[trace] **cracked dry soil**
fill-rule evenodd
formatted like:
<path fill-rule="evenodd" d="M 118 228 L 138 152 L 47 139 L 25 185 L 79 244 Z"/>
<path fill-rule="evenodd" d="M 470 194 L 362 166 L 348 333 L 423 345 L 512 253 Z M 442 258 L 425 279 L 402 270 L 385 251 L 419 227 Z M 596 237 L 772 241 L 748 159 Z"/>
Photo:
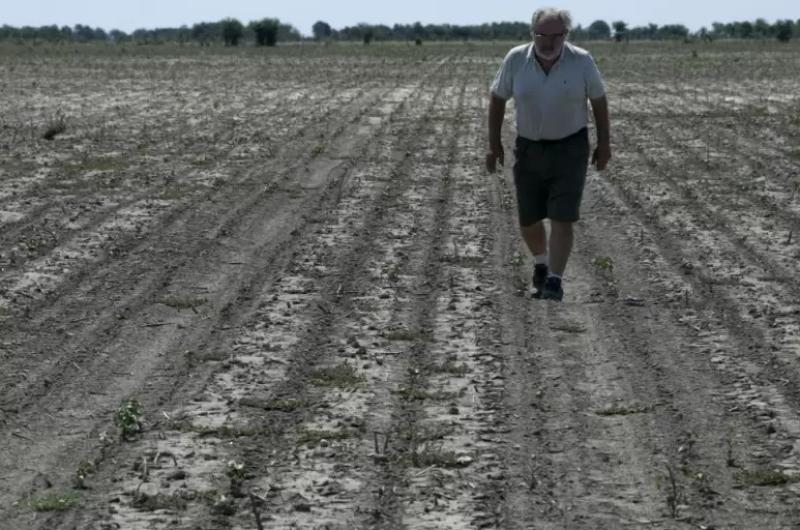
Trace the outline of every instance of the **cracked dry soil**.
<path fill-rule="evenodd" d="M 563 304 L 535 301 L 525 294 L 531 266 L 517 234 L 511 167 L 492 177 L 482 172 L 487 88 L 508 44 L 285 46 L 270 51 L 151 47 L 0 47 L 4 95 L 0 107 L 0 529 L 243 529 L 262 528 L 567 529 L 787 529 L 800 527 L 800 288 L 796 280 L 800 243 L 800 90 L 798 45 L 717 44 L 589 44 L 606 78 L 612 112 L 614 161 L 605 173 L 590 172 Z M 114 416 L 126 400 L 136 400 L 143 412 L 124 437 Z M 57 115 L 65 116 L 66 130 L 48 142 L 41 134 Z M 509 110 L 504 143 L 515 135 Z"/>

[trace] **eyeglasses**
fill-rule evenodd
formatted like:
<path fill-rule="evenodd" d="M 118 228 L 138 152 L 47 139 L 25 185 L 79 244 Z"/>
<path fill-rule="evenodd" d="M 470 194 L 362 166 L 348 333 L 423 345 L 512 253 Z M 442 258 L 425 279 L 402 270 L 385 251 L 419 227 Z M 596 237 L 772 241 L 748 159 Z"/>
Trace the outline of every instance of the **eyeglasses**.
<path fill-rule="evenodd" d="M 554 33 L 550 34 L 538 33 L 534 33 L 534 37 L 537 38 L 562 38 L 566 35 L 566 31 L 561 33 Z"/>

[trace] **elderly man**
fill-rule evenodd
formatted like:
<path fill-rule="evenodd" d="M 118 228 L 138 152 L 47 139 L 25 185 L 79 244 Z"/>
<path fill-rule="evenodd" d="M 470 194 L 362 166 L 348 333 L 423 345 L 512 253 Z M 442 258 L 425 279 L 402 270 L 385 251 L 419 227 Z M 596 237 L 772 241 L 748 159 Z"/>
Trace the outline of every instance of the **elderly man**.
<path fill-rule="evenodd" d="M 611 158 L 608 109 L 603 81 L 590 53 L 565 41 L 571 26 L 571 15 L 565 10 L 547 8 L 538 10 L 532 16 L 532 32 L 533 42 L 513 48 L 507 55 L 491 87 L 489 110 L 489 151 L 486 157 L 486 167 L 491 174 L 495 171 L 497 162 L 504 163 L 504 152 L 501 141 L 501 131 L 507 99 L 514 97 L 518 134 L 515 147 L 514 179 L 517 195 L 519 221 L 524 241 L 534 257 L 533 297 L 561 301 L 563 297 L 562 278 L 573 243 L 573 223 L 579 219 L 579 209 L 589 160 L 590 148 L 587 129 L 588 117 L 587 99 L 591 102 L 597 133 L 597 145 L 591 158 L 598 170 L 603 170 Z M 550 239 L 548 243 L 543 219 L 550 219 Z"/>

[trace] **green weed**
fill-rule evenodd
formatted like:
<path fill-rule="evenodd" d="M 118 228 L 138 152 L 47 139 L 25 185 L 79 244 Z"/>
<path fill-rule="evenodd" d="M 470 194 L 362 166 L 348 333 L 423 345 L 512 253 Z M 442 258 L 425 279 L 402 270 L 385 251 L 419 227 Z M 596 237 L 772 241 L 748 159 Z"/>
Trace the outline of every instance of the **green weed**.
<path fill-rule="evenodd" d="M 30 505 L 33 510 L 38 512 L 57 511 L 66 511 L 76 506 L 80 499 L 79 495 L 72 493 L 68 493 L 63 495 L 49 495 L 35 498 L 30 501 Z"/>
<path fill-rule="evenodd" d="M 322 440 L 333 441 L 350 439 L 356 436 L 358 434 L 351 430 L 316 430 L 309 429 L 301 432 L 298 438 L 298 444 L 314 446 L 319 445 Z"/>
<path fill-rule="evenodd" d="M 266 410 L 272 410 L 282 412 L 290 413 L 307 406 L 308 404 L 306 401 L 293 399 L 274 399 L 265 403 L 263 408 Z"/>
<path fill-rule="evenodd" d="M 318 386 L 329 387 L 351 388 L 356 386 L 365 381 L 365 378 L 357 373 L 353 367 L 346 363 L 343 363 L 335 366 L 317 369 L 310 375 L 311 383 Z"/>
<path fill-rule="evenodd" d="M 651 412 L 653 407 L 642 405 L 631 405 L 627 406 L 623 405 L 614 405 L 606 408 L 594 411 L 596 415 L 603 416 L 608 416 L 627 415 Z"/>
<path fill-rule="evenodd" d="M 420 337 L 418 333 L 408 330 L 396 330 L 384 334 L 385 338 L 390 341 L 413 341 Z"/>
<path fill-rule="evenodd" d="M 142 430 L 142 420 L 143 410 L 141 404 L 134 398 L 123 401 L 115 413 L 113 418 L 115 426 L 120 429 L 122 440 L 126 439 Z"/>
<path fill-rule="evenodd" d="M 614 263 L 612 257 L 596 256 L 592 262 L 596 269 L 606 272 L 613 272 Z"/>
<path fill-rule="evenodd" d="M 73 479 L 74 487 L 77 489 L 88 489 L 85 481 L 88 475 L 94 472 L 95 466 L 90 462 L 85 462 L 80 464 Z"/>
<path fill-rule="evenodd" d="M 509 264 L 515 267 L 519 267 L 524 265 L 525 261 L 524 257 L 518 252 L 513 255 L 509 261 Z"/>
<path fill-rule="evenodd" d="M 190 309 L 194 310 L 198 307 L 207 303 L 207 299 L 205 298 L 185 296 L 170 296 L 162 299 L 160 303 L 179 310 L 184 309 Z"/>
<path fill-rule="evenodd" d="M 457 395 L 451 392 L 425 390 L 425 389 L 414 387 L 404 387 L 392 392 L 398 395 L 404 400 L 409 401 L 422 401 L 426 400 L 441 401 L 454 399 Z"/>
<path fill-rule="evenodd" d="M 430 365 L 429 369 L 431 373 L 440 374 L 449 374 L 459 376 L 463 376 L 469 373 L 470 371 L 469 367 L 465 364 L 460 364 L 451 360 L 449 360 L 439 364 Z"/>
<path fill-rule="evenodd" d="M 187 505 L 186 499 L 177 495 L 158 494 L 154 495 L 150 495 L 143 493 L 138 493 L 133 500 L 133 506 L 139 510 L 148 511 L 167 510 L 178 511 L 182 511 L 186 509 Z"/>
<path fill-rule="evenodd" d="M 753 470 L 751 471 L 743 471 L 735 475 L 736 480 L 740 486 L 779 486 L 798 481 L 798 478 L 787 475 L 781 471 L 763 470 Z"/>

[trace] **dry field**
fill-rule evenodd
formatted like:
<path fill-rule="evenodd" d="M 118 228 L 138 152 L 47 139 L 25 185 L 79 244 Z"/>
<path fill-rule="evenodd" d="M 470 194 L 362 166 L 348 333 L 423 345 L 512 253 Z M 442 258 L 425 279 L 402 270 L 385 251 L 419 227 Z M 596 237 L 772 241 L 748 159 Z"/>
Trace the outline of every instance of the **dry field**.
<path fill-rule="evenodd" d="M 800 524 L 800 44 L 590 45 L 609 83 L 615 159 L 603 175 L 591 170 L 563 305 L 534 300 L 524 293 L 532 265 L 518 238 L 510 164 L 500 176 L 483 173 L 487 88 L 509 44 L 473 45 L 288 46 L 266 51 L 157 47 L 0 47 L 0 523 L 4 529 L 247 529 L 262 528 L 557 529 L 789 529 Z M 41 135 L 62 119 L 66 129 L 48 142 Z M 514 128 L 505 127 L 508 159 Z"/>

